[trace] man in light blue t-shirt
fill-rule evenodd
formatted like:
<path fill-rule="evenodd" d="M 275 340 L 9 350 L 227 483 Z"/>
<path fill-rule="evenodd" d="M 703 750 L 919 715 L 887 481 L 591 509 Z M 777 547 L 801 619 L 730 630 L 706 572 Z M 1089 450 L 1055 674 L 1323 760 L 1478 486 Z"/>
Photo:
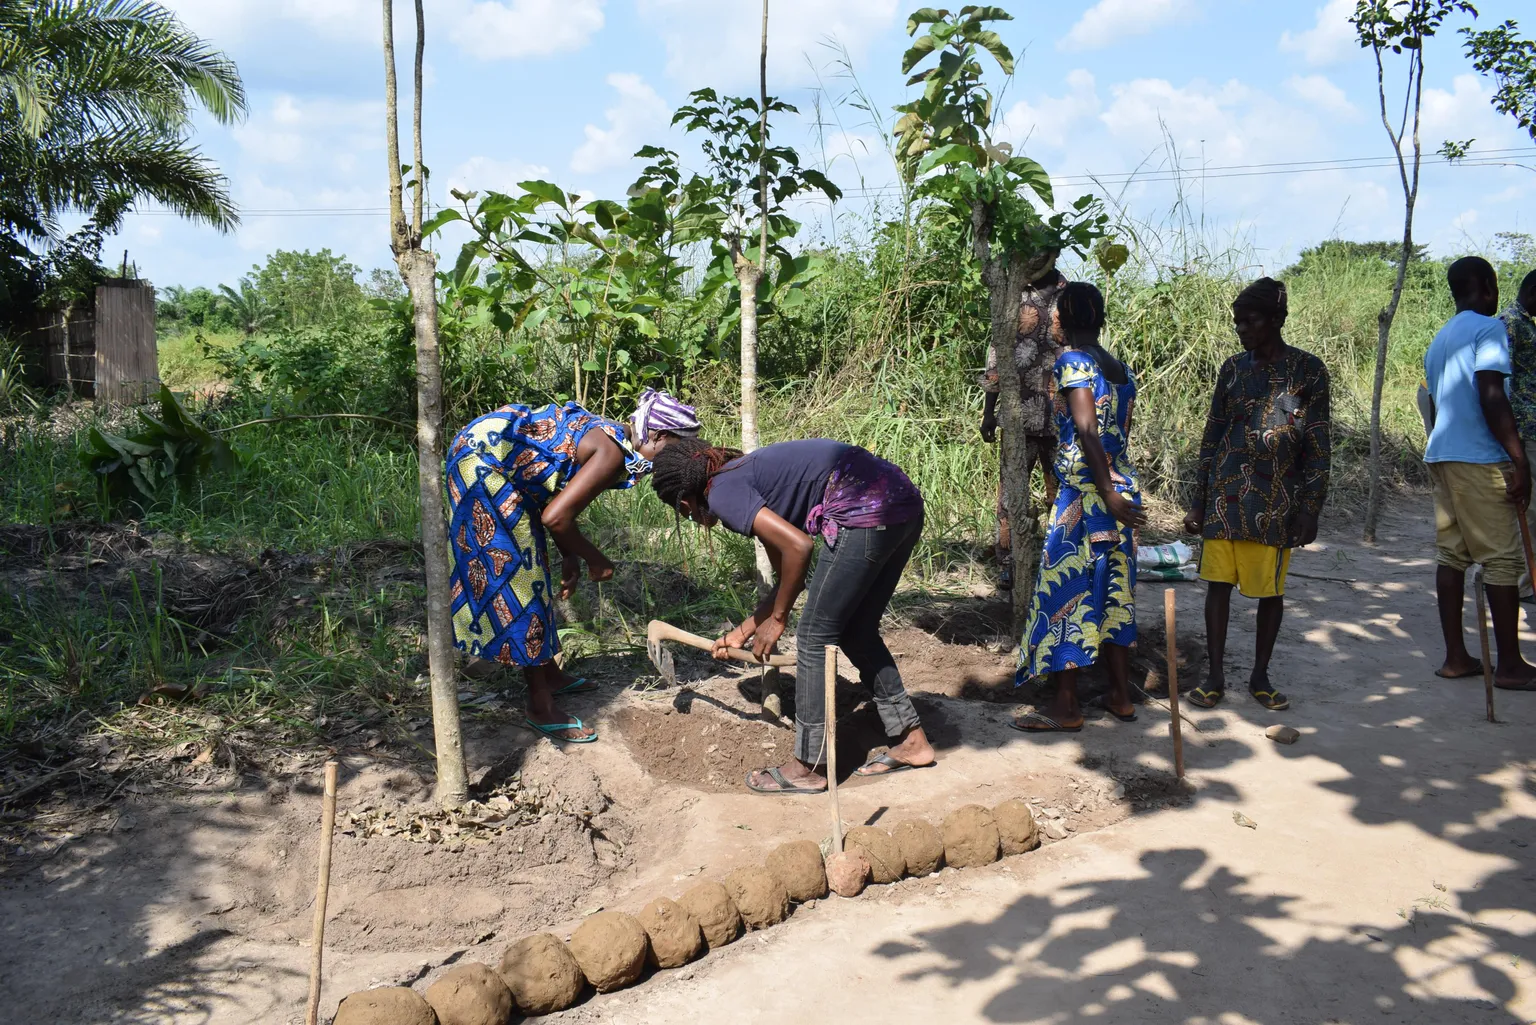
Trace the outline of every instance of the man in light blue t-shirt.
<path fill-rule="evenodd" d="M 1437 562 L 1436 591 L 1447 655 L 1436 675 L 1450 679 L 1481 675 L 1484 667 L 1466 649 L 1462 618 L 1466 568 L 1481 563 L 1498 649 L 1495 685 L 1511 690 L 1536 690 L 1536 669 L 1524 661 L 1518 646 L 1519 579 L 1526 568 L 1517 515 L 1528 503 L 1531 490 L 1530 469 L 1506 389 L 1512 365 L 1504 324 L 1492 315 L 1498 310 L 1498 283 L 1493 267 L 1481 257 L 1466 257 L 1451 263 L 1446 275 L 1458 312 L 1436 335 L 1424 358 L 1425 380 L 1432 403 L 1432 425 L 1424 457 L 1434 483 Z"/>

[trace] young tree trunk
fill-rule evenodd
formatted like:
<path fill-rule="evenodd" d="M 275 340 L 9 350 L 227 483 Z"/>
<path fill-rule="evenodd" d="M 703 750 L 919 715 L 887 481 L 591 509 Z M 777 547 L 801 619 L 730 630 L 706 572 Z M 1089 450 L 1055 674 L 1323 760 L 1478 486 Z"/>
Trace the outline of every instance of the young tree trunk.
<path fill-rule="evenodd" d="M 1378 340 L 1371 406 L 1368 499 L 1363 537 L 1366 542 L 1375 542 L 1381 507 L 1381 408 L 1390 333 L 1404 288 L 1408 264 L 1413 254 L 1412 232 L 1422 157 L 1420 126 L 1423 73 L 1423 37 L 1419 35 L 1417 45 L 1409 49 L 1409 73 L 1404 108 L 1404 121 L 1395 132 L 1388 113 L 1381 46 L 1374 47 L 1378 82 L 1378 94 L 1382 123 L 1393 145 L 1405 202 L 1405 219 L 1402 247 L 1390 302 L 1378 313 Z M 1411 175 L 1403 153 L 1403 142 L 1410 108 L 1412 120 L 1412 154 Z"/>
<path fill-rule="evenodd" d="M 1366 542 L 1375 542 L 1381 506 L 1381 412 L 1390 333 L 1405 285 L 1406 269 L 1412 249 L 1412 211 L 1410 206 L 1405 226 L 1404 240 L 1390 302 L 1378 314 L 1378 338 L 1372 396 L 1370 424 L 1369 475 L 1368 501 L 1363 536 Z"/>
<path fill-rule="evenodd" d="M 756 266 L 738 254 L 736 266 L 741 293 L 741 406 L 743 451 L 750 452 L 759 447 L 757 412 L 757 372 L 758 326 L 756 296 L 758 284 L 767 273 L 768 243 L 768 176 L 764 159 L 768 126 L 768 100 L 766 84 L 769 0 L 763 0 L 760 57 L 760 112 L 759 135 L 761 226 L 759 261 Z M 771 561 L 762 542 L 754 542 L 758 590 L 764 594 L 773 586 L 774 574 Z"/>
<path fill-rule="evenodd" d="M 435 284 L 436 256 L 421 246 L 424 181 L 421 136 L 421 112 L 424 41 L 423 0 L 415 0 L 417 39 L 415 59 L 413 136 L 416 183 L 412 218 L 408 223 L 404 209 L 398 136 L 398 103 L 394 56 L 392 0 L 383 0 L 386 101 L 386 134 L 391 210 L 391 247 L 413 303 L 417 366 L 417 406 L 418 472 L 421 530 L 427 590 L 427 648 L 437 764 L 436 799 L 444 807 L 461 804 L 467 796 L 467 775 L 464 761 L 451 630 L 449 568 L 451 556 L 444 508 L 442 420 L 442 377 Z"/>
<path fill-rule="evenodd" d="M 1009 519 L 1014 572 L 1013 601 L 1014 637 L 1021 637 L 1026 622 L 1033 590 L 1040 540 L 1029 485 L 1031 472 L 1037 455 L 1031 438 L 1042 430 L 1043 397 L 1026 405 L 1021 390 L 1022 373 L 1015 354 L 1026 254 L 992 253 L 991 238 L 993 211 L 983 204 L 975 204 L 972 213 L 973 245 L 989 295 L 990 341 L 998 369 L 999 401 L 999 446 L 1003 500 Z"/>

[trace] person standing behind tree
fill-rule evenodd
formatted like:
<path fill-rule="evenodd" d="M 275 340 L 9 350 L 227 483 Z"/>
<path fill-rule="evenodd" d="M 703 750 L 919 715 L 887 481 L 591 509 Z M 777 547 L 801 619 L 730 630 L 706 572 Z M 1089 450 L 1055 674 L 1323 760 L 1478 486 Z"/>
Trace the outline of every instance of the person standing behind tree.
<path fill-rule="evenodd" d="M 1227 359 L 1219 372 L 1201 446 L 1199 471 L 1185 529 L 1204 538 L 1199 574 L 1208 584 L 1205 609 L 1210 668 L 1207 680 L 1188 695 L 1200 707 L 1214 707 L 1225 694 L 1224 656 L 1232 589 L 1259 601 L 1254 667 L 1249 682 L 1250 693 L 1263 707 L 1278 711 L 1289 707 L 1288 699 L 1270 682 L 1267 670 L 1283 617 L 1284 588 L 1292 549 L 1315 541 L 1330 474 L 1330 387 L 1327 369 L 1318 357 L 1287 344 L 1280 333 L 1289 309 L 1285 284 L 1265 276 L 1244 289 L 1232 303 L 1234 326 L 1244 352 Z"/>
<path fill-rule="evenodd" d="M 1434 427 L 1424 454 L 1433 480 L 1436 527 L 1436 593 L 1447 657 L 1436 675 L 1450 680 L 1481 675 L 1484 667 L 1467 652 L 1463 630 L 1465 571 L 1474 563 L 1481 564 L 1499 654 L 1494 685 L 1511 690 L 1536 690 L 1536 669 L 1525 662 L 1519 650 L 1518 582 L 1525 564 L 1517 517 L 1531 496 L 1530 466 L 1505 384 L 1512 370 L 1508 334 L 1498 318 L 1498 281 L 1492 265 L 1478 256 L 1458 258 L 1447 270 L 1447 281 L 1458 311 L 1435 336 L 1423 360 L 1434 407 Z"/>
<path fill-rule="evenodd" d="M 1536 462 L 1536 271 L 1531 271 L 1522 281 L 1515 301 L 1500 314 L 1508 339 L 1511 367 L 1509 394 L 1517 428 L 1528 462 Z M 1529 600 L 1534 593 L 1528 567 L 1520 581 L 1521 600 Z M 1526 512 L 1528 522 L 1530 514 L 1528 505 Z"/>
<path fill-rule="evenodd" d="M 1024 269 L 1027 283 L 1022 293 L 1018 328 L 1015 343 L 1015 358 L 1019 376 L 1021 397 L 1027 403 L 1034 397 L 1051 395 L 1053 368 L 1063 341 L 1057 305 L 1067 280 L 1055 267 L 1058 252 L 1046 251 Z M 990 444 L 996 441 L 998 399 L 1000 392 L 999 375 L 995 352 L 989 344 L 985 371 L 979 382 L 984 392 L 984 409 L 980 432 L 984 441 Z M 1010 591 L 1014 584 L 1010 525 L 1000 476 L 996 508 L 997 535 L 996 550 L 1000 588 Z M 1055 437 L 1043 434 L 1029 440 L 1038 452 L 1045 479 L 1048 505 L 1054 503 L 1056 482 L 1050 470 L 1055 444 Z"/>

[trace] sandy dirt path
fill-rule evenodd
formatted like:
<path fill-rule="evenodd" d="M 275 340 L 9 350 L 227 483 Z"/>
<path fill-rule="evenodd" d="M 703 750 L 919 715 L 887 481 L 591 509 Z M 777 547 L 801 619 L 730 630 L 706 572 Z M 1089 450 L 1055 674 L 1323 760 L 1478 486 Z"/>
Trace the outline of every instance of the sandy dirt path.
<path fill-rule="evenodd" d="M 1536 1012 L 1536 695 L 1499 693 L 1500 724 L 1484 722 L 1481 681 L 1441 682 L 1431 675 L 1440 649 L 1432 593 L 1432 528 L 1422 516 L 1399 515 L 1372 549 L 1337 531 L 1295 558 L 1287 618 L 1271 675 L 1292 697 L 1292 711 L 1269 714 L 1238 693 L 1218 712 L 1190 710 L 1203 732 L 1186 731 L 1192 800 L 1169 802 L 1167 714 L 1148 704 L 1135 725 L 1097 719 L 1081 735 L 1028 739 L 1007 728 L 1007 705 L 926 697 L 942 756 L 940 768 L 843 790 L 845 820 L 886 822 L 1019 795 L 1059 814 L 1059 840 L 988 869 L 951 872 L 797 910 L 790 922 L 628 991 L 591 999 L 554 1020 L 627 1023 L 804 1022 L 1174 1022 L 1195 1025 L 1391 1022 L 1533 1022 Z M 0 992 L 23 1019 L 59 1022 L 285 1022 L 302 1020 L 313 795 L 295 791 L 284 803 L 250 795 L 139 813 L 131 831 L 108 831 L 0 886 Z M 337 946 L 327 951 L 326 1014 L 347 991 L 385 982 L 425 985 L 455 959 L 496 961 L 509 939 L 544 924 L 563 934 L 592 906 L 627 909 L 761 857 L 777 841 L 826 833 L 823 799 L 762 799 L 731 789 L 739 755 L 715 783 L 661 779 L 630 751 L 617 722 L 626 715 L 670 716 L 714 747 L 712 729 L 777 760 L 789 734 L 749 719 L 750 705 L 716 682 L 685 704 L 644 702 L 628 692 L 591 710 L 609 742 L 561 751 L 513 732 L 476 741 L 480 763 L 518 755 L 529 773 L 602 780 L 620 853 L 526 869 L 411 847 L 344 849 L 356 870 L 334 892 Z M 347 767 L 343 808 L 389 788 L 392 770 L 356 758 Z M 1252 648 L 1253 605 L 1235 605 L 1228 678 L 1245 680 Z M 1199 634 L 1200 586 L 1177 587 L 1181 623 Z M 1303 732 L 1296 746 L 1275 746 L 1262 730 L 1278 720 Z M 1004 661 L 968 647 L 967 673 L 1004 670 Z M 1144 609 L 1160 611 L 1162 584 L 1140 592 Z M 267 901 L 251 898 L 250 872 L 265 878 Z M 516 896 L 538 878 L 538 902 Z"/>

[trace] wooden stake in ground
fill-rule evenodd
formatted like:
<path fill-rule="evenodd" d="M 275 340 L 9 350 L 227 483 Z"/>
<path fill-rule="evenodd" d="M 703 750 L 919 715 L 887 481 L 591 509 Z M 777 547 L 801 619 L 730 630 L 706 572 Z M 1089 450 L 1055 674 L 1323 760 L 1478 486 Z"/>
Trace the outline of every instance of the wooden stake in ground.
<path fill-rule="evenodd" d="M 321 986 L 323 943 L 336 806 L 338 763 L 332 760 L 325 763 L 325 769 L 318 877 L 312 933 L 312 952 L 308 1003 L 306 1017 L 306 1025 L 317 1025 Z"/>
<path fill-rule="evenodd" d="M 827 779 L 833 826 L 832 839 L 832 855 L 843 851 L 843 829 L 837 792 L 836 729 L 835 690 L 837 675 L 837 648 L 829 644 L 825 649 L 825 724 L 824 733 L 827 755 Z"/>
<path fill-rule="evenodd" d="M 1475 591 L 1478 626 L 1484 682 L 1487 722 L 1497 722 L 1494 704 L 1494 667 L 1490 649 L 1488 616 L 1483 569 L 1480 565 L 1474 575 L 1473 587 Z M 1524 519 L 1521 515 L 1522 528 L 1524 528 Z"/>
<path fill-rule="evenodd" d="M 1167 679 L 1176 776 L 1181 781 L 1185 776 L 1180 714 L 1179 714 L 1176 626 L 1176 597 L 1174 587 L 1165 588 L 1165 630 L 1167 642 Z"/>

